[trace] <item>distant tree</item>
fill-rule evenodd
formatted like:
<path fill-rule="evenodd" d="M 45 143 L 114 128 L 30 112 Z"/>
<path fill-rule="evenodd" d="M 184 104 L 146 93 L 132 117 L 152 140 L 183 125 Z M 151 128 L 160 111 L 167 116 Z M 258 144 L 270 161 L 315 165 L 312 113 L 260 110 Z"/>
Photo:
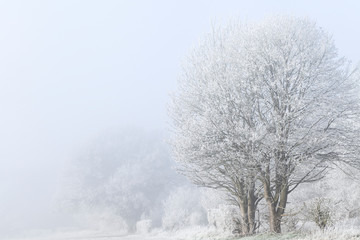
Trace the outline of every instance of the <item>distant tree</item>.
<path fill-rule="evenodd" d="M 117 216 L 125 221 L 129 231 L 134 231 L 136 222 L 144 218 L 149 219 L 153 221 L 154 226 L 161 226 L 162 213 L 163 209 L 162 202 L 165 200 L 172 189 L 183 183 L 183 179 L 172 169 L 173 163 L 170 159 L 167 147 L 159 133 L 150 133 L 135 129 L 129 129 L 127 130 L 114 132 L 109 134 L 104 134 L 93 141 L 71 164 L 67 173 L 63 196 L 66 206 L 76 212 L 83 213 L 81 212 L 90 213 L 95 210 L 103 216 L 102 212 L 111 212 L 113 217 Z"/>
<path fill-rule="evenodd" d="M 263 196 L 268 206 L 270 221 L 270 231 L 281 232 L 281 220 L 286 208 L 288 195 L 302 183 L 317 181 L 323 177 L 330 163 L 337 161 L 349 162 L 355 159 L 354 142 L 357 142 L 358 133 L 359 107 L 357 78 L 345 59 L 339 57 L 331 37 L 314 23 L 305 19 L 289 17 L 275 17 L 259 24 L 246 25 L 232 24 L 223 29 L 215 29 L 190 55 L 179 81 L 179 90 L 174 96 L 170 114 L 173 120 L 174 135 L 172 141 L 175 158 L 181 165 L 180 171 L 197 185 L 211 188 L 224 189 L 239 207 L 242 214 L 243 234 L 251 234 L 254 230 L 254 216 L 257 203 Z"/>

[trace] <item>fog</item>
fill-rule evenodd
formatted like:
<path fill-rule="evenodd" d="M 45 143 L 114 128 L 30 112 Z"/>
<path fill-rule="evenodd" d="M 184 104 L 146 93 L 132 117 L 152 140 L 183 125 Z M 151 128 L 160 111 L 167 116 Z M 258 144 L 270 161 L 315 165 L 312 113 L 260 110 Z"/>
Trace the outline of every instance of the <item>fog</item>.
<path fill-rule="evenodd" d="M 283 13 L 309 17 L 332 34 L 340 53 L 355 61 L 360 57 L 360 29 L 356 26 L 360 21 L 359 10 L 360 4 L 356 1 L 279 1 L 273 2 L 261 1 L 165 1 L 23 1 L 0 1 L 0 100 L 1 104 L 0 133 L 0 211 L 0 236 L 31 231 L 35 229 L 55 229 L 73 226 L 73 219 L 58 207 L 58 196 L 61 191 L 64 177 L 69 166 L 96 139 L 104 133 L 134 128 L 169 136 L 169 121 L 167 115 L 167 107 L 170 93 L 175 90 L 177 77 L 181 72 L 181 65 L 190 49 L 194 46 L 204 33 L 209 32 L 213 24 L 220 24 L 233 17 L 246 21 L 257 20 L 270 15 Z"/>

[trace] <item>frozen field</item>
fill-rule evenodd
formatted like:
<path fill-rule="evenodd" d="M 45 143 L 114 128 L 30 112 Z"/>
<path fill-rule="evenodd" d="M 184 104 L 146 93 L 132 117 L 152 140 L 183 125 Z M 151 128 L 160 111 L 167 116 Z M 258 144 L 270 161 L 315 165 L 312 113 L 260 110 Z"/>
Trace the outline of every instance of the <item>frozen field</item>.
<path fill-rule="evenodd" d="M 95 234 L 73 233 L 68 233 L 66 234 L 57 234 L 49 235 L 38 237 L 33 237 L 11 238 L 7 238 L 7 240 L 93 240 L 91 239 L 98 240 L 142 240 L 140 239 L 147 240 L 165 240 L 174 239 L 169 236 L 165 236 L 137 235 L 133 235 L 111 234 Z"/>
<path fill-rule="evenodd" d="M 177 232 L 165 232 L 161 231 L 157 232 L 156 231 L 148 234 L 140 234 L 126 235 L 119 233 L 89 232 L 91 231 L 73 232 L 66 232 L 49 234 L 38 237 L 8 238 L 5 240 L 238 240 L 236 239 L 243 240 L 356 240 L 360 239 L 360 229 L 329 230 L 324 232 L 320 231 L 306 234 L 295 233 L 277 234 L 260 234 L 249 237 L 237 238 L 228 234 L 214 231 L 204 228 L 194 228 L 192 229 L 188 229 Z"/>
<path fill-rule="evenodd" d="M 31 233 L 23 237 L 11 238 L 1 238 L 1 240 L 93 240 L 91 239 L 98 240 L 177 240 L 214 239 L 229 239 L 230 237 L 229 233 L 220 232 L 203 227 L 194 227 L 175 232 L 168 232 L 154 229 L 151 233 L 143 234 L 126 234 L 119 232 L 106 232 L 84 231 L 78 231 L 56 232 Z"/>

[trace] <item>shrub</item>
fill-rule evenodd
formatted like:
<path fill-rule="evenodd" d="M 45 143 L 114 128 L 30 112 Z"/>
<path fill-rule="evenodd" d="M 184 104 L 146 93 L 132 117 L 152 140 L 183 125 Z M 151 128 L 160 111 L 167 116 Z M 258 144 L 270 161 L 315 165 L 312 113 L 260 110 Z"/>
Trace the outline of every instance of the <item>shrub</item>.
<path fill-rule="evenodd" d="M 162 220 L 163 227 L 168 230 L 172 230 L 177 229 L 184 227 L 196 225 L 201 225 L 206 223 L 206 217 L 205 211 L 201 205 L 199 201 L 200 197 L 200 192 L 196 189 L 188 187 L 179 187 L 170 193 L 169 197 L 165 200 L 163 204 L 164 208 L 164 214 Z"/>
<path fill-rule="evenodd" d="M 334 209 L 334 205 L 330 199 L 324 198 L 320 197 L 322 198 L 316 198 L 307 206 L 306 207 L 306 214 L 307 220 L 314 222 L 321 230 L 323 230 L 332 223 L 333 218 L 334 214 L 333 207 Z"/>

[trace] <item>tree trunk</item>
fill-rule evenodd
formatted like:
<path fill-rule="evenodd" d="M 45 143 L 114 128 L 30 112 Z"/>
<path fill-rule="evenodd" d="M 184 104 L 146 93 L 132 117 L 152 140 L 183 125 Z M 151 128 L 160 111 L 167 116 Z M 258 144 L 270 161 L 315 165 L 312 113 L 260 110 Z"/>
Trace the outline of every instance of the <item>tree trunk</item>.
<path fill-rule="evenodd" d="M 276 233 L 281 233 L 281 218 L 282 216 L 277 214 L 275 210 L 275 207 L 269 206 L 269 213 L 270 218 L 269 221 L 270 227 L 270 231 Z"/>
<path fill-rule="evenodd" d="M 248 195 L 247 193 L 246 199 L 240 200 L 239 199 L 239 204 L 241 216 L 241 221 L 242 235 L 246 236 L 247 235 L 251 235 L 255 233 L 256 225 L 255 219 L 256 207 L 256 202 L 257 198 L 255 195 L 253 190 L 249 190 Z"/>
<path fill-rule="evenodd" d="M 241 222 L 241 231 L 243 236 L 249 235 L 249 227 L 248 210 L 247 201 L 242 201 L 240 204 Z"/>
<path fill-rule="evenodd" d="M 258 198 L 255 193 L 255 179 L 247 179 L 251 181 L 249 181 L 245 182 L 242 178 L 241 181 L 238 181 L 237 188 L 238 195 L 237 196 L 237 203 L 240 209 L 241 219 L 241 233 L 245 236 L 254 234 L 256 226 L 255 220 L 255 216 L 257 204 L 257 200 Z"/>
<path fill-rule="evenodd" d="M 278 187 L 276 187 L 276 189 L 280 189 L 275 193 L 275 198 L 272 194 L 270 190 L 270 185 L 268 181 L 264 181 L 264 196 L 266 200 L 268 206 L 269 212 L 269 219 L 270 231 L 273 232 L 277 233 L 281 233 L 281 221 L 283 214 L 284 214 L 287 201 L 288 193 L 288 189 L 287 182 L 285 181 Z"/>
<path fill-rule="evenodd" d="M 255 196 L 254 191 L 254 187 L 253 187 L 249 190 L 248 199 L 248 207 L 247 205 L 248 211 L 248 218 L 249 224 L 248 222 L 249 228 L 248 226 L 249 232 L 248 234 L 251 235 L 255 233 L 256 227 L 255 219 L 256 207 L 256 203 L 255 203 L 257 199 Z"/>

